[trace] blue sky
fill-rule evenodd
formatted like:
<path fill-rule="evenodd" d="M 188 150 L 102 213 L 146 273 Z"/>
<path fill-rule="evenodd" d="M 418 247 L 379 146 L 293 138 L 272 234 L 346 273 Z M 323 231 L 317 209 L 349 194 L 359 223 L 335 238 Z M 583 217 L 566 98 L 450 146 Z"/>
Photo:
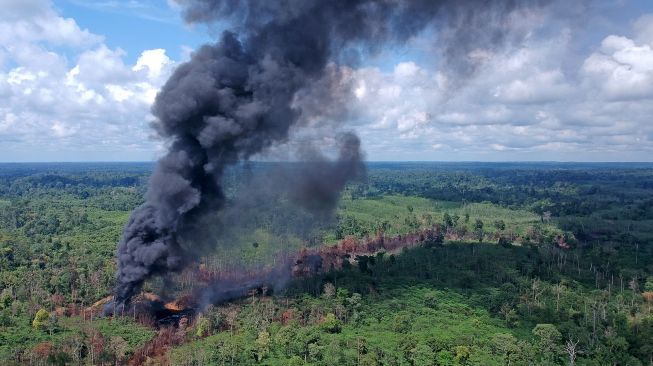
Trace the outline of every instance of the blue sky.
<path fill-rule="evenodd" d="M 164 0 L 132 1 L 102 0 L 59 0 L 54 2 L 54 6 L 63 16 L 73 18 L 80 27 L 105 36 L 105 44 L 111 48 L 121 48 L 127 52 L 125 62 L 132 65 L 143 50 L 157 48 L 164 48 L 172 59 L 180 59 L 184 58 L 184 47 L 195 48 L 204 43 L 211 42 L 211 38 L 204 26 L 190 26 L 184 24 L 177 10 L 172 7 Z"/>
<path fill-rule="evenodd" d="M 485 61 L 478 72 L 452 91 L 450 78 L 439 66 L 440 55 L 431 30 L 403 45 L 390 47 L 354 66 L 334 65 L 338 74 L 343 76 L 340 90 L 346 117 L 342 124 L 360 134 L 368 160 L 583 161 L 652 161 L 653 149 L 653 0 L 595 0 L 580 11 L 567 1 L 540 13 L 518 14 L 514 26 L 529 32 L 523 42 L 494 53 L 481 52 Z M 0 0 L 0 111 L 0 161 L 139 161 L 156 159 L 165 149 L 165 142 L 155 138 L 148 125 L 153 118 L 148 111 L 154 97 L 172 71 L 198 46 L 213 39 L 221 27 L 188 26 L 181 19 L 177 5 L 166 0 Z"/>

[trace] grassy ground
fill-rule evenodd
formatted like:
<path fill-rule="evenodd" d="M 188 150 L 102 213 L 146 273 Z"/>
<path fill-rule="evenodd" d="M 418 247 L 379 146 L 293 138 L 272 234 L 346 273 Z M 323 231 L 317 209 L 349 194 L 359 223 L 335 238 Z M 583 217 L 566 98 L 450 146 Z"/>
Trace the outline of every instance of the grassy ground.
<path fill-rule="evenodd" d="M 479 241 L 473 237 L 477 220 L 483 221 L 486 236 L 492 236 L 498 231 L 503 234 L 510 234 L 514 236 L 524 236 L 530 228 L 537 226 L 544 232 L 556 234 L 563 232 L 552 223 L 543 224 L 539 216 L 529 211 L 509 209 L 490 203 L 472 203 L 464 204 L 456 202 L 440 201 L 424 198 L 399 195 L 353 199 L 345 197 L 340 202 L 336 213 L 340 221 L 321 233 L 321 238 L 314 244 L 293 234 L 277 235 L 263 228 L 243 232 L 228 242 L 220 243 L 215 250 L 216 254 L 203 259 L 204 263 L 214 268 L 227 268 L 231 266 L 261 266 L 271 262 L 281 252 L 295 252 L 304 246 L 336 244 L 344 235 L 352 235 L 362 240 L 366 236 L 374 236 L 382 226 L 386 236 L 395 236 L 410 233 L 435 224 L 442 224 L 445 213 L 457 219 L 456 228 L 467 233 L 465 238 L 458 238 L 457 242 L 464 241 Z M 498 220 L 504 223 L 505 228 L 499 231 L 495 224 Z M 340 236 L 336 233 L 341 230 Z"/>
<path fill-rule="evenodd" d="M 523 235 L 529 227 L 542 224 L 539 216 L 529 211 L 508 209 L 492 203 L 470 203 L 464 204 L 456 202 L 440 201 L 417 197 L 393 195 L 372 199 L 342 199 L 338 212 L 341 217 L 353 217 L 362 227 L 373 228 L 385 220 L 389 225 L 385 235 L 396 235 L 403 234 L 416 230 L 410 223 L 415 218 L 420 227 L 426 227 L 433 223 L 442 223 L 445 214 L 458 217 L 458 225 L 466 228 L 468 232 L 472 232 L 477 219 L 483 221 L 485 231 L 489 233 L 496 230 L 494 223 L 502 220 L 506 226 L 502 231 Z M 543 225 L 547 230 L 558 231 L 553 224 Z M 326 238 L 333 240 L 331 235 Z"/>

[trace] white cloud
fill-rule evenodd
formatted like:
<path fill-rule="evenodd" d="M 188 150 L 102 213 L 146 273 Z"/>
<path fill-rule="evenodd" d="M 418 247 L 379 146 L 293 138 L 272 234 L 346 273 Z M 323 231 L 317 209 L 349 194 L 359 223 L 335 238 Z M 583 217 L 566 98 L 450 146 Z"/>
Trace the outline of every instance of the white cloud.
<path fill-rule="evenodd" d="M 87 85 L 96 85 L 100 86 L 109 83 L 122 83 L 130 80 L 133 76 L 132 70 L 123 62 L 123 58 L 126 54 L 122 49 L 110 50 L 106 45 L 102 45 L 91 50 L 84 51 L 79 57 L 76 66 L 79 71 L 74 78 Z"/>
<path fill-rule="evenodd" d="M 138 59 L 133 69 L 135 71 L 146 70 L 149 79 L 156 80 L 162 76 L 166 76 L 170 71 L 169 67 L 172 65 L 172 61 L 168 57 L 164 49 L 145 50 Z"/>
<path fill-rule="evenodd" d="M 105 151 L 108 160 L 113 152 L 131 151 L 140 158 L 152 157 L 156 147 L 150 136 L 148 122 L 152 120 L 149 110 L 157 91 L 174 68 L 174 62 L 170 60 L 163 49 L 144 50 L 133 65 L 125 63 L 125 52 L 120 49 L 112 49 L 102 43 L 102 37 L 80 29 L 74 20 L 61 18 L 48 2 L 35 0 L 21 1 L 0 0 L 3 10 L 10 10 L 0 15 L 0 54 L 4 54 L 7 60 L 0 67 L 0 146 L 5 153 L 13 151 L 20 152 L 37 146 L 44 152 L 52 152 L 54 159 L 64 151 L 80 154 L 78 158 L 84 160 L 84 151 Z"/>
<path fill-rule="evenodd" d="M 351 105 L 356 120 L 365 121 L 358 129 L 370 156 L 380 159 L 462 159 L 469 157 L 476 159 L 485 154 L 513 159 L 517 156 L 528 159 L 609 160 L 637 156 L 641 159 L 653 150 L 653 126 L 650 122 L 653 106 L 650 100 L 653 86 L 653 53 L 649 44 L 642 41 L 649 36 L 651 17 L 643 17 L 635 23 L 634 33 L 629 36 L 608 35 L 587 54 L 578 54 L 570 31 L 562 27 L 557 36 L 543 38 L 531 37 L 518 48 L 492 55 L 477 76 L 452 94 L 447 89 L 446 77 L 414 61 L 401 60 L 388 73 L 372 67 L 354 70 Z"/>
<path fill-rule="evenodd" d="M 59 121 L 55 121 L 51 127 L 52 132 L 53 131 L 54 135 L 61 138 L 62 137 L 66 137 L 74 135 L 77 131 L 77 129 L 75 126 L 71 126 Z"/>
<path fill-rule="evenodd" d="M 602 42 L 600 48 L 586 59 L 582 67 L 583 75 L 587 84 L 591 87 L 597 88 L 604 97 L 614 100 L 624 100 L 645 98 L 649 99 L 653 98 L 653 44 L 639 43 L 633 39 L 623 36 L 609 35 Z M 653 26 L 653 19 L 650 15 L 640 18 L 636 24 L 640 24 L 637 28 L 640 33 L 634 37 L 638 39 L 646 39 L 650 37 L 648 33 Z"/>
<path fill-rule="evenodd" d="M 542 103 L 555 101 L 565 97 L 572 92 L 571 87 L 567 83 L 564 76 L 560 70 L 547 70 L 535 73 L 522 79 L 518 79 L 512 80 L 503 85 L 495 87 L 494 96 L 500 100 L 505 102 L 518 103 Z"/>
<path fill-rule="evenodd" d="M 45 0 L 1 0 L 0 5 L 1 10 L 0 15 L 0 45 L 7 45 L 25 42 L 33 42 L 42 41 L 57 45 L 74 46 L 86 46 L 96 44 L 102 41 L 103 37 L 90 33 L 87 29 L 81 30 L 73 19 L 60 17 L 52 8 L 51 4 Z"/>
<path fill-rule="evenodd" d="M 402 79 L 409 78 L 416 76 L 420 71 L 420 69 L 414 62 L 410 61 L 411 62 L 402 62 L 396 65 L 394 69 L 394 74 L 398 79 Z"/>

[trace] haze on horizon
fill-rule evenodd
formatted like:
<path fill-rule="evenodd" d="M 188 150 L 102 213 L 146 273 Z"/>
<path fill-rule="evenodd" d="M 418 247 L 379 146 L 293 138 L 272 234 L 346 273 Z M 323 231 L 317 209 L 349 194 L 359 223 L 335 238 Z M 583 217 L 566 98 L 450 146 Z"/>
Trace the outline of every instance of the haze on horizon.
<path fill-rule="evenodd" d="M 442 70 L 441 52 L 434 41 L 439 35 L 428 29 L 402 47 L 386 47 L 376 54 L 340 64 L 342 76 L 339 94 L 343 110 L 331 114 L 359 134 L 368 161 L 652 161 L 653 142 L 653 2 L 645 0 L 593 0 L 585 6 L 555 4 L 542 11 L 523 14 L 509 25 L 527 36 L 523 42 L 496 52 L 475 51 L 465 56 L 479 61 L 480 67 L 460 85 L 454 85 Z M 50 161 L 152 161 L 164 151 L 163 143 L 152 137 L 150 106 L 157 92 L 176 66 L 188 59 L 191 52 L 221 30 L 184 25 L 175 2 L 160 0 L 102 1 L 58 0 L 0 0 L 0 162 Z M 287 160 L 283 147 L 257 159 L 266 160 Z M 294 136 L 290 143 L 301 143 L 302 136 Z"/>

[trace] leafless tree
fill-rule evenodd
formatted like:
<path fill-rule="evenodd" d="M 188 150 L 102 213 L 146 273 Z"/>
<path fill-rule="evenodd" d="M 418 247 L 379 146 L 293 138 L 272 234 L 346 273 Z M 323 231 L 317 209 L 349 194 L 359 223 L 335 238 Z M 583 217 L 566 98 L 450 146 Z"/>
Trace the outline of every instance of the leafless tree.
<path fill-rule="evenodd" d="M 561 283 L 554 285 L 552 287 L 553 292 L 556 296 L 556 312 L 559 311 L 559 307 L 561 295 L 565 293 L 566 287 Z"/>
<path fill-rule="evenodd" d="M 570 366 L 574 366 L 575 365 L 575 361 L 577 357 L 581 352 L 578 348 L 578 346 L 579 340 L 574 341 L 572 337 L 566 341 L 564 348 L 565 352 L 568 354 L 569 358 L 569 364 Z"/>
<path fill-rule="evenodd" d="M 547 223 L 550 222 L 552 214 L 550 211 L 544 211 L 542 215 L 542 221 L 547 222 Z"/>

